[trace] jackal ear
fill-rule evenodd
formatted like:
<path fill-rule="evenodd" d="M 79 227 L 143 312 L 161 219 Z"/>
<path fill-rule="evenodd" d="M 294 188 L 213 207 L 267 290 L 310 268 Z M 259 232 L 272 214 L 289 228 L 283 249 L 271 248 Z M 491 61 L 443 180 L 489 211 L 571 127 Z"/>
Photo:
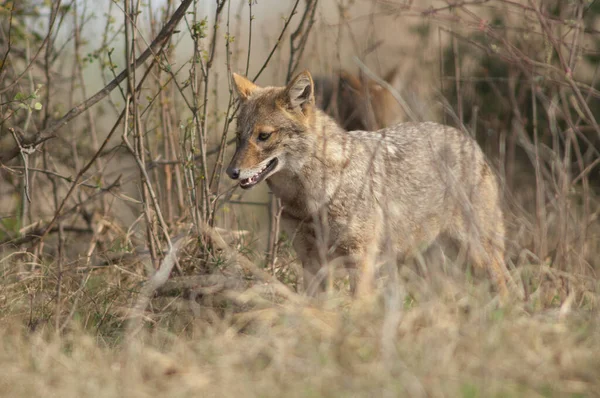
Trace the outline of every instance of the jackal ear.
<path fill-rule="evenodd" d="M 232 73 L 235 87 L 237 92 L 239 96 L 243 101 L 247 100 L 258 87 L 253 82 L 242 76 L 236 73 Z"/>
<path fill-rule="evenodd" d="M 291 108 L 295 108 L 299 107 L 304 108 L 305 105 L 314 104 L 314 84 L 311 75 L 308 71 L 303 71 L 294 78 L 289 84 L 286 89 L 287 100 Z"/>

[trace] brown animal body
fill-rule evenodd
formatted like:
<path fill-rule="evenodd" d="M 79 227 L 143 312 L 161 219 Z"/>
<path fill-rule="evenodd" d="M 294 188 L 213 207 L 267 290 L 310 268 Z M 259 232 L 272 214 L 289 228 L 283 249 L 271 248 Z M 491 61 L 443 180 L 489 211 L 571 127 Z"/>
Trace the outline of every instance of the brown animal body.
<path fill-rule="evenodd" d="M 379 83 L 361 74 L 356 76 L 342 69 L 332 77 L 324 76 L 315 77 L 315 104 L 340 123 L 342 127 L 348 131 L 359 130 L 371 131 L 378 130 L 398 122 L 403 114 L 401 107 L 390 91 Z M 393 85 L 397 73 L 397 69 L 393 69 L 382 79 L 387 83 Z"/>
<path fill-rule="evenodd" d="M 410 256 L 428 246 L 440 235 L 446 235 L 467 246 L 474 264 L 487 267 L 500 290 L 506 292 L 506 272 L 504 264 L 504 227 L 497 182 L 478 145 L 472 138 L 453 128 L 434 123 L 405 123 L 374 132 L 346 131 L 314 104 L 314 82 L 308 72 L 302 72 L 286 87 L 258 87 L 244 77 L 234 74 L 235 85 L 241 99 L 237 128 L 237 149 L 227 170 L 229 176 L 240 181 L 240 187 L 248 189 L 265 179 L 273 192 L 282 202 L 282 225 L 293 239 L 293 245 L 303 266 L 305 287 L 311 294 L 324 287 L 323 278 L 317 277 L 321 268 L 336 259 L 341 259 L 346 267 L 357 269 L 360 276 L 359 292 L 369 291 L 372 287 L 375 260 L 379 254 L 392 252 L 400 256 Z"/>

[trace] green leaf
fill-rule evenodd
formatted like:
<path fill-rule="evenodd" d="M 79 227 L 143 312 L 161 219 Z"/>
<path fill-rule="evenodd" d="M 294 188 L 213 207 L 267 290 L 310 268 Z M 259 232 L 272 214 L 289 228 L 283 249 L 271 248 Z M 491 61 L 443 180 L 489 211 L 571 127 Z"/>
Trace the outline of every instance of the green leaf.
<path fill-rule="evenodd" d="M 36 102 L 34 105 L 34 109 L 38 111 L 42 110 L 43 107 L 41 103 L 40 102 Z"/>

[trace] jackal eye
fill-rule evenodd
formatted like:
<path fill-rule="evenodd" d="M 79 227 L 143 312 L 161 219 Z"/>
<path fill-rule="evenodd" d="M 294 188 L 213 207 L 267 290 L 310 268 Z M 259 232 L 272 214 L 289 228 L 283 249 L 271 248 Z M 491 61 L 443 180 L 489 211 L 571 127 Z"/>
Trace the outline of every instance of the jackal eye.
<path fill-rule="evenodd" d="M 264 141 L 268 140 L 272 133 L 266 132 L 262 132 L 260 133 L 259 133 L 257 138 L 259 142 L 260 141 Z"/>

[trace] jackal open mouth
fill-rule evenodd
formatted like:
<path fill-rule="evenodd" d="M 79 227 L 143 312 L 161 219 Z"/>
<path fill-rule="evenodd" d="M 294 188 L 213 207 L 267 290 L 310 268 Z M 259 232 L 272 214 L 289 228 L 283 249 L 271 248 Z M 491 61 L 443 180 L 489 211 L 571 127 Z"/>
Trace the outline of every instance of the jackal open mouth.
<path fill-rule="evenodd" d="M 250 178 L 242 179 L 240 182 L 240 187 L 244 189 L 248 189 L 260 182 L 277 166 L 278 162 L 277 158 L 274 158 L 270 161 L 269 161 L 265 167 Z"/>

